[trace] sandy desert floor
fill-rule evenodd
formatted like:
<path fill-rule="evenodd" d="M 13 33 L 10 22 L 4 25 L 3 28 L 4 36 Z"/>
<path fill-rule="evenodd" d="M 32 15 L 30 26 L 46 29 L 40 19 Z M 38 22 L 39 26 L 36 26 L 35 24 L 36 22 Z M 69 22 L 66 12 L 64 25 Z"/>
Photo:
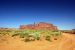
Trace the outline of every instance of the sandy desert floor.
<path fill-rule="evenodd" d="M 4 38 L 8 40 L 4 40 L 3 38 L 4 42 L 0 41 L 0 50 L 75 50 L 75 34 L 62 33 L 64 34 L 62 35 L 61 39 L 59 39 L 55 41 L 50 42 L 45 40 L 39 41 L 27 42 L 21 41 L 21 39 L 17 37 L 13 38 L 8 36 L 4 37 Z"/>

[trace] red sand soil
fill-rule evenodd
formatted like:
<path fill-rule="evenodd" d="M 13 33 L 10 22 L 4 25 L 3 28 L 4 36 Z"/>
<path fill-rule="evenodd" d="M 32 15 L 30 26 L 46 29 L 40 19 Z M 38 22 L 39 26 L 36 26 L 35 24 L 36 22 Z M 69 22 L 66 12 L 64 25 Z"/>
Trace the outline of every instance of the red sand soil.
<path fill-rule="evenodd" d="M 0 42 L 0 50 L 75 50 L 75 34 L 73 34 L 63 33 L 62 37 L 59 39 L 55 41 L 50 42 L 45 40 L 40 41 L 36 41 L 28 42 L 21 41 L 21 39 L 17 37 L 13 38 L 8 36 L 5 37 L 5 39 L 8 39 L 3 42 Z"/>

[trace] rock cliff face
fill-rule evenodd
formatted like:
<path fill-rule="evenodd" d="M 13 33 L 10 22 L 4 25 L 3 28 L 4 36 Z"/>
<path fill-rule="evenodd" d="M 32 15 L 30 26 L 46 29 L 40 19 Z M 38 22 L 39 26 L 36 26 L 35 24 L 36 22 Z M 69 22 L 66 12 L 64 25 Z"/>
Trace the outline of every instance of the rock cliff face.
<path fill-rule="evenodd" d="M 20 25 L 20 29 L 27 29 L 40 30 L 46 30 L 44 29 L 51 30 L 57 30 L 57 27 L 52 24 L 47 23 L 43 22 L 41 22 L 36 24 L 34 23 L 35 24 L 24 25 Z"/>

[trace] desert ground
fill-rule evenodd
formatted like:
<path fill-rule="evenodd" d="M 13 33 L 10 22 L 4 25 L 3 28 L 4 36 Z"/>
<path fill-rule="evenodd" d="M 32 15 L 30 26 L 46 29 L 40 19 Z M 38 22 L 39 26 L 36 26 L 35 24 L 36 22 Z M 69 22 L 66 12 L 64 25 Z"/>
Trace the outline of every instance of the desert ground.
<path fill-rule="evenodd" d="M 18 36 L 16 37 L 12 37 L 8 36 L 8 35 L 3 37 L 3 39 L 0 38 L 0 50 L 75 50 L 75 34 L 63 33 L 61 37 L 61 38 L 58 39 L 54 41 L 50 42 L 45 40 L 39 41 L 26 42 L 22 41 L 22 38 L 21 40 Z M 2 42 L 2 40 L 3 40 L 3 41 Z"/>

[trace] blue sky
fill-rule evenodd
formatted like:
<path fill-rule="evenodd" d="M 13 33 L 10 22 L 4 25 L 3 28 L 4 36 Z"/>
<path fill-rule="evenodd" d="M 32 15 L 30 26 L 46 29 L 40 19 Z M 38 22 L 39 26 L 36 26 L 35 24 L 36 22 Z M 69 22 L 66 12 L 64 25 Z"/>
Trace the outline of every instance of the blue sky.
<path fill-rule="evenodd" d="M 58 0 L 0 0 L 0 27 L 4 27 L 15 28 L 20 28 L 18 27 L 22 24 L 33 24 L 34 22 L 38 23 L 36 22 L 44 22 L 51 23 L 58 27 L 60 29 L 74 29 L 75 27 L 75 1 L 73 0 L 60 0 L 62 1 Z"/>

